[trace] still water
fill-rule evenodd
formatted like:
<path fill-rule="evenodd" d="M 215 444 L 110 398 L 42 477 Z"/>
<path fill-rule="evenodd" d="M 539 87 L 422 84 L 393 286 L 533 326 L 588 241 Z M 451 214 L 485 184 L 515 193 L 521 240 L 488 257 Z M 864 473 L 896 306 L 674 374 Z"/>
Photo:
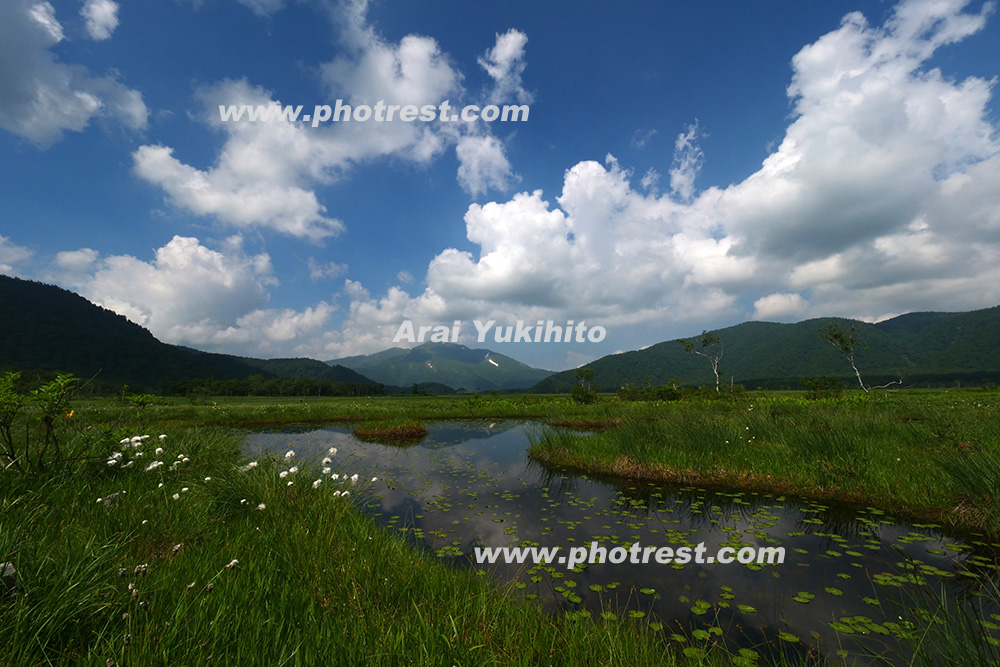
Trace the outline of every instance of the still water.
<path fill-rule="evenodd" d="M 427 438 L 415 446 L 403 447 L 360 442 L 344 427 L 290 429 L 250 434 L 242 447 L 250 458 L 295 449 L 299 465 L 312 459 L 318 463 L 330 446 L 339 448 L 333 464 L 339 472 L 377 480 L 362 492 L 363 504 L 384 526 L 402 533 L 456 565 L 482 569 L 554 611 L 652 620 L 670 634 L 682 629 L 710 642 L 723 638 L 734 646 L 769 652 L 772 645 L 789 652 L 814 649 L 835 660 L 839 656 L 852 661 L 888 642 L 904 623 L 906 601 L 925 591 L 947 590 L 948 596 L 974 596 L 985 580 L 996 579 L 996 546 L 972 537 L 963 542 L 938 532 L 933 524 L 901 524 L 875 508 L 850 510 L 774 496 L 635 485 L 548 470 L 528 458 L 529 435 L 544 428 L 536 423 L 502 422 L 429 424 Z M 557 546 L 564 556 L 574 546 L 590 547 L 594 540 L 609 551 L 616 546 L 673 547 L 704 545 L 709 556 L 724 546 L 785 547 L 783 564 L 719 564 L 597 563 L 569 569 L 563 564 L 474 564 L 475 547 Z"/>

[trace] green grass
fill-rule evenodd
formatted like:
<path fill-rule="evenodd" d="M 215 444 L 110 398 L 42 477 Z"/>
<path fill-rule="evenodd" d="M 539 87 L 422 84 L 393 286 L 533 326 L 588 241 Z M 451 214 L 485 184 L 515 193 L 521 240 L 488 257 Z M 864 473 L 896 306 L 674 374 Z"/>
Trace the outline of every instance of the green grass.
<path fill-rule="evenodd" d="M 306 422 L 396 424 L 444 419 L 525 418 L 572 426 L 609 426 L 587 437 L 554 428 L 537 437 L 532 453 L 539 460 L 583 470 L 646 479 L 844 499 L 997 535 L 1000 417 L 995 394 L 917 394 L 870 401 L 804 401 L 793 395 L 752 395 L 743 401 L 650 404 L 604 401 L 583 407 L 563 397 L 490 397 L 288 400 L 223 400 L 203 406 L 164 402 L 137 410 L 96 402 L 76 404 L 67 448 L 88 446 L 94 457 L 32 475 L 0 470 L 0 560 L 16 567 L 13 592 L 0 587 L 0 648 L 4 664 L 166 665 L 199 663 L 300 665 L 771 664 L 730 654 L 694 637 L 683 642 L 650 626 L 651 619 L 559 618 L 477 573 L 447 567 L 435 557 L 376 525 L 354 505 L 363 489 L 300 464 L 297 473 L 279 477 L 296 459 L 265 458 L 249 470 L 238 449 L 243 434 L 252 426 Z M 931 664 L 982 638 L 975 619 L 940 613 L 928 602 L 914 618 L 914 657 L 899 658 L 896 664 Z M 119 436 L 150 432 L 141 457 L 117 444 Z M 124 454 L 113 466 L 105 463 L 115 450 Z M 165 464 L 146 471 L 154 459 Z"/>
<path fill-rule="evenodd" d="M 383 420 L 367 421 L 356 426 L 353 432 L 354 437 L 362 441 L 402 446 L 408 446 L 417 444 L 427 436 L 428 432 L 425 426 L 418 421 L 404 418 L 392 418 Z"/>
<path fill-rule="evenodd" d="M 586 436 L 554 428 L 534 437 L 530 455 L 543 463 L 590 474 L 604 474 L 638 480 L 772 493 L 790 493 L 821 501 L 841 501 L 895 512 L 902 516 L 938 521 L 962 530 L 1000 535 L 995 517 L 1000 507 L 1000 405 L 995 394 L 899 394 L 879 400 L 834 400 L 806 401 L 798 398 L 755 396 L 739 402 L 714 401 L 647 404 L 644 411 L 632 411 L 615 427 Z"/>
<path fill-rule="evenodd" d="M 14 590 L 0 599 L 0 651 L 4 665 L 166 665 L 189 664 L 348 665 L 731 664 L 728 654 L 712 649 L 700 663 L 690 663 L 682 651 L 701 656 L 704 648 L 679 643 L 641 621 L 596 622 L 585 618 L 574 620 L 547 615 L 535 604 L 473 572 L 454 569 L 376 525 L 354 505 L 365 484 L 336 480 L 302 463 L 294 474 L 278 476 L 297 462 L 295 457 L 262 458 L 253 469 L 238 455 L 239 433 L 193 428 L 170 431 L 162 442 L 155 435 L 140 445 L 141 458 L 131 446 L 112 467 L 102 458 L 70 471 L 51 468 L 36 476 L 0 472 L 0 560 L 16 567 Z M 165 465 L 145 470 L 156 459 Z"/>

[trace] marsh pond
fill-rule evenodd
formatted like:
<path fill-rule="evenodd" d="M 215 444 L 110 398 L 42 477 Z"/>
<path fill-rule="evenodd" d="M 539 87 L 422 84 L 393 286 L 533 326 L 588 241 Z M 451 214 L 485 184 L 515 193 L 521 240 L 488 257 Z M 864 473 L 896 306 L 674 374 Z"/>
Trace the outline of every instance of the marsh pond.
<path fill-rule="evenodd" d="M 928 592 L 967 602 L 992 641 L 998 636 L 999 610 L 977 593 L 996 584 L 998 546 L 971 535 L 962 539 L 939 532 L 934 524 L 901 523 L 875 508 L 843 508 L 760 494 L 711 492 L 690 488 L 673 489 L 580 476 L 546 469 L 527 456 L 531 435 L 547 427 L 536 423 L 505 421 L 429 423 L 427 438 L 409 447 L 361 442 L 345 427 L 305 427 L 249 434 L 242 447 L 246 456 L 281 455 L 293 448 L 299 466 L 313 461 L 317 468 L 330 447 L 337 447 L 334 471 L 377 481 L 360 484 L 353 496 L 383 526 L 403 534 L 457 566 L 479 569 L 557 613 L 622 620 L 639 619 L 689 645 L 719 641 L 758 652 L 819 652 L 832 660 L 866 663 L 871 654 L 892 649 L 897 636 L 907 631 L 906 611 Z M 476 547 L 560 547 L 560 554 L 596 543 L 609 551 L 615 547 L 693 547 L 702 543 L 709 555 L 724 547 L 784 547 L 783 563 L 632 563 L 583 563 L 570 569 L 560 562 L 476 563 Z"/>

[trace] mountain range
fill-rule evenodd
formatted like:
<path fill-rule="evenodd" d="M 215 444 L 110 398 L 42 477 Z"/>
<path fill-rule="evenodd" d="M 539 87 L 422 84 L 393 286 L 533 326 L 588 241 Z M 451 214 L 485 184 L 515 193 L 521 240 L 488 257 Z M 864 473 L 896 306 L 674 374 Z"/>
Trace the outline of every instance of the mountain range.
<path fill-rule="evenodd" d="M 727 385 L 731 380 L 748 388 L 796 388 L 801 379 L 826 375 L 843 379 L 846 386 L 858 386 L 849 363 L 819 332 L 833 321 L 845 330 L 853 326 L 860 344 L 855 350 L 855 360 L 867 384 L 879 384 L 903 377 L 905 386 L 938 386 L 966 381 L 978 384 L 988 379 L 1000 380 L 1000 306 L 991 308 L 961 313 L 926 312 L 905 314 L 873 324 L 838 318 L 816 318 L 792 324 L 752 321 L 709 332 L 719 338 L 723 355 L 719 365 Z M 645 349 L 610 355 L 587 364 L 602 390 L 613 390 L 629 383 L 639 386 L 646 382 L 663 385 L 675 378 L 688 385 L 714 384 L 715 378 L 708 360 L 687 351 L 677 340 L 658 343 Z M 551 375 L 531 389 L 536 392 L 566 392 L 576 383 L 571 370 Z M 701 350 L 699 336 L 685 338 Z"/>
<path fill-rule="evenodd" d="M 114 390 L 126 383 L 136 390 L 157 390 L 181 381 L 210 378 L 217 380 L 296 378 L 347 384 L 357 391 L 380 384 L 389 392 L 408 391 L 412 385 L 437 394 L 462 389 L 470 392 L 499 391 L 568 392 L 576 382 L 573 370 L 556 373 L 531 367 L 503 354 L 452 343 L 427 343 L 411 349 L 394 348 L 375 353 L 324 362 L 312 359 L 259 359 L 204 352 L 159 341 L 147 329 L 60 287 L 0 275 L 0 369 L 71 372 L 82 378 L 97 377 L 97 383 Z M 725 379 L 752 388 L 798 388 L 800 379 L 824 375 L 841 378 L 849 387 L 856 384 L 850 364 L 819 333 L 832 321 L 846 329 L 853 326 L 861 344 L 856 349 L 856 362 L 867 383 L 878 384 L 903 377 L 905 386 L 937 386 L 962 382 L 978 384 L 1000 379 L 1000 306 L 996 307 L 960 313 L 926 312 L 906 314 L 874 324 L 835 318 L 816 318 L 792 324 L 752 321 L 709 332 L 720 338 L 723 354 L 720 364 Z M 715 380 L 709 362 L 675 341 L 664 341 L 640 350 L 608 355 L 588 364 L 602 390 L 613 391 L 627 384 L 665 384 L 675 379 L 687 385 L 711 385 Z M 698 348 L 700 335 L 688 339 Z"/>
<path fill-rule="evenodd" d="M 552 374 L 552 371 L 534 368 L 511 358 L 486 349 L 472 349 L 456 343 L 425 343 L 411 349 L 393 348 L 372 354 L 341 358 L 327 362 L 347 367 L 383 384 L 407 387 L 413 384 L 436 383 L 471 392 L 518 389 L 530 387 Z"/>

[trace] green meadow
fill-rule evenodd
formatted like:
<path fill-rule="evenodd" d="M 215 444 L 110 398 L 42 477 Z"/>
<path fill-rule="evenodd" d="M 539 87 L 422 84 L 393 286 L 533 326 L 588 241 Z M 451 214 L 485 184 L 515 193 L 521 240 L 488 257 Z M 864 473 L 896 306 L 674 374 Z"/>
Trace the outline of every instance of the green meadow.
<path fill-rule="evenodd" d="M 489 396 L 328 399 L 209 399 L 198 405 L 178 399 L 62 401 L 43 394 L 17 399 L 9 386 L 0 410 L 5 469 L 0 472 L 0 662 L 5 665 L 177 665 L 181 664 L 354 665 L 690 665 L 824 664 L 826 658 L 805 652 L 732 649 L 706 636 L 663 633 L 661 619 L 552 614 L 480 570 L 452 567 L 378 524 L 361 509 L 373 481 L 354 478 L 332 450 L 322 463 L 280 454 L 248 460 L 239 450 L 245 434 L 264 427 L 335 423 L 359 429 L 358 436 L 412 444 L 423 424 L 445 420 L 517 419 L 541 422 L 529 453 L 537 462 L 556 470 L 674 485 L 770 492 L 891 511 L 895 516 L 934 521 L 985 543 L 998 540 L 1000 489 L 1000 396 L 984 392 L 890 393 L 883 397 L 806 400 L 799 394 L 748 393 L 734 400 L 696 399 L 664 403 L 622 402 L 610 396 L 584 406 L 562 396 Z M 877 658 L 883 664 L 996 664 L 995 639 L 983 629 L 996 622 L 957 611 L 943 598 L 931 596 L 900 634 L 900 650 Z"/>

